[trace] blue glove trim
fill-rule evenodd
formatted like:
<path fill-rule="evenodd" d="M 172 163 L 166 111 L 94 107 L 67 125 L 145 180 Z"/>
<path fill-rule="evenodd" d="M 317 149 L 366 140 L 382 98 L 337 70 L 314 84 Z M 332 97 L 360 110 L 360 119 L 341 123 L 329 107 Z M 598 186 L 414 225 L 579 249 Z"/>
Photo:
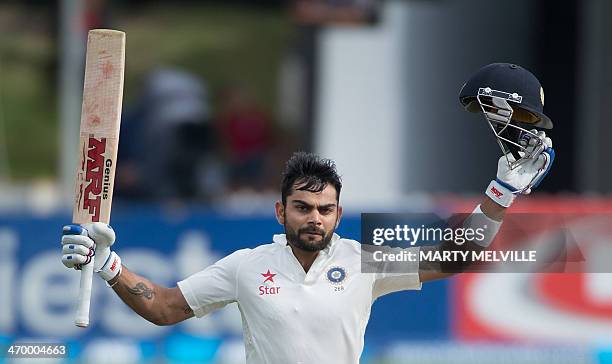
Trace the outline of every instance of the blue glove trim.
<path fill-rule="evenodd" d="M 85 230 L 82 226 L 74 224 L 70 224 L 72 225 L 67 225 L 63 227 L 62 231 L 62 235 L 84 235 L 83 232 Z"/>
<path fill-rule="evenodd" d="M 497 183 L 498 183 L 513 193 L 518 191 L 518 189 L 512 186 L 507 183 L 500 180 L 501 179 L 496 178 Z"/>
<path fill-rule="evenodd" d="M 537 188 L 544 178 L 548 173 L 550 170 L 555 158 L 555 154 L 554 149 L 549 147 L 544 150 L 544 153 L 547 153 L 549 156 L 550 162 L 548 166 L 544 172 L 534 183 L 532 187 L 533 188 Z"/>

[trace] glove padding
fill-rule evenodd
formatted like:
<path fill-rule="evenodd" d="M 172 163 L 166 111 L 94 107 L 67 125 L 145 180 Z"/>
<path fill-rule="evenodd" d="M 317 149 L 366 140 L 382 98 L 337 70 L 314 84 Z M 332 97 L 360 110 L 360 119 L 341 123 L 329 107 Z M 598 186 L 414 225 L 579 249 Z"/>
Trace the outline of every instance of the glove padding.
<path fill-rule="evenodd" d="M 500 158 L 498 162 L 497 178 L 488 187 L 486 193 L 489 197 L 504 207 L 509 207 L 513 201 L 515 196 L 520 194 L 527 195 L 540 184 L 549 171 L 555 158 L 555 153 L 552 147 L 552 140 L 542 131 L 538 132 L 534 130 L 533 131 L 543 143 L 538 143 L 536 136 L 527 141 L 526 149 L 534 156 L 511 169 L 507 161 L 514 162 L 516 161 L 513 155 L 509 154 Z M 525 152 L 519 152 L 523 157 Z"/>
<path fill-rule="evenodd" d="M 94 266 L 94 272 L 99 273 L 102 278 L 108 281 L 116 276 L 119 272 L 121 268 L 121 260 L 110 248 L 115 241 L 115 231 L 108 225 L 103 223 L 95 222 L 82 225 L 68 225 L 63 227 L 63 235 L 61 240 L 62 248 L 62 263 L 69 268 L 81 269 L 82 265 L 89 264 L 91 257 L 95 255 Z"/>

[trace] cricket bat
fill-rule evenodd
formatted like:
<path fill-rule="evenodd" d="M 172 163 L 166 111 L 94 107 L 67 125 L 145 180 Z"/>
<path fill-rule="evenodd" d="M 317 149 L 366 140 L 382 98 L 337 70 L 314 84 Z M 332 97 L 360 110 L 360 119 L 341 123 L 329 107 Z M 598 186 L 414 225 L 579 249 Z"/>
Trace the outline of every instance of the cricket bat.
<path fill-rule="evenodd" d="M 72 220 L 74 224 L 97 222 L 109 223 L 116 165 L 123 92 L 125 55 L 125 32 L 102 29 L 95 29 L 88 32 L 80 131 L 79 154 L 76 178 L 76 187 Z M 91 263 L 82 266 L 75 324 L 80 327 L 87 327 L 89 323 L 89 313 L 93 271 L 95 257 L 91 257 Z"/>

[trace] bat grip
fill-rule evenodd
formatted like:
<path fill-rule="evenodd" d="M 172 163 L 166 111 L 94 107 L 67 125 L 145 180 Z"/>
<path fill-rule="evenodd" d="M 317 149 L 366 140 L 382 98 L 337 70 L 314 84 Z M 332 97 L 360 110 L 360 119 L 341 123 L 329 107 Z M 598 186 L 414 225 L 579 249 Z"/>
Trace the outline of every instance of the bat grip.
<path fill-rule="evenodd" d="M 91 262 L 83 266 L 81 270 L 80 284 L 79 293 L 77 301 L 77 311 L 75 319 L 75 326 L 86 328 L 89 324 L 89 315 L 91 294 L 92 290 L 93 271 L 95 255 L 91 257 Z"/>

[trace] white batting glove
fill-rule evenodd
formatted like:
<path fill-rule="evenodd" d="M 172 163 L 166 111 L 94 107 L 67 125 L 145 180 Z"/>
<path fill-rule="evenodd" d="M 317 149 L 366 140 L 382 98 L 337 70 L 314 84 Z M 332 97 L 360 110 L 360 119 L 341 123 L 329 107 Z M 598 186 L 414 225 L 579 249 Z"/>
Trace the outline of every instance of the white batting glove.
<path fill-rule="evenodd" d="M 90 263 L 91 257 L 95 255 L 94 266 L 94 272 L 97 272 L 105 281 L 109 281 L 120 273 L 121 267 L 121 260 L 119 256 L 110 249 L 115 240 L 115 231 L 108 225 L 103 223 L 95 222 L 90 224 L 78 225 L 72 224 L 63 227 L 63 235 L 61 240 L 62 248 L 62 263 L 69 268 L 81 269 L 81 266 Z"/>
<path fill-rule="evenodd" d="M 527 149 L 531 152 L 535 152 L 533 158 L 511 169 L 508 164 L 506 158 L 512 162 L 516 161 L 510 152 L 507 156 L 502 156 L 498 162 L 497 178 L 490 183 L 486 191 L 486 195 L 494 201 L 504 207 L 509 207 L 513 202 L 515 197 L 520 194 L 526 195 L 539 185 L 549 171 L 555 158 L 555 153 L 552 147 L 552 140 L 542 131 L 538 132 L 532 131 L 538 134 L 538 138 L 543 142 L 541 146 L 536 142 L 535 137 L 530 140 Z M 524 151 L 519 153 L 524 156 Z"/>

